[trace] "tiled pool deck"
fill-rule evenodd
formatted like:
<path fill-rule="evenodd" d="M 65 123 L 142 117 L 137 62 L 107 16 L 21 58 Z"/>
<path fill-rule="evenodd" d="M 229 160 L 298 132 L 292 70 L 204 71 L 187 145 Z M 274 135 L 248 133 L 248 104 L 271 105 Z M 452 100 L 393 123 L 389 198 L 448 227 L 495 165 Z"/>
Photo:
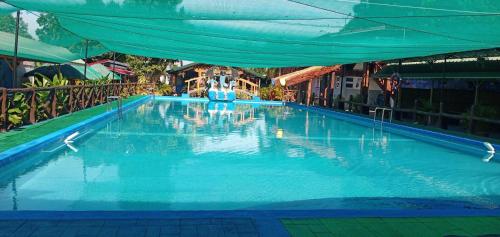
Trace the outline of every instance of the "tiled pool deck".
<path fill-rule="evenodd" d="M 96 236 L 101 237 L 243 237 L 274 236 L 270 234 L 261 235 L 255 220 L 251 218 L 191 218 L 187 219 L 106 219 L 60 220 L 0 220 L 0 236 L 29 237 L 92 237 Z M 500 217 L 446 217 L 444 218 L 336 218 L 314 219 L 281 219 L 283 226 L 287 231 L 286 233 L 293 237 L 335 237 L 333 236 L 360 237 L 413 236 L 417 237 L 428 236 L 478 236 L 487 237 L 500 236 Z"/>
<path fill-rule="evenodd" d="M 0 212 L 0 237 L 9 236 L 27 236 L 31 237 L 42 236 L 58 237 L 67 236 L 113 236 L 190 236 L 209 237 L 213 236 L 228 237 L 272 236 L 277 237 L 283 236 L 304 237 L 345 236 L 500 236 L 500 213 L 496 210 L 485 210 L 487 217 L 480 217 L 485 213 L 472 211 L 464 217 L 454 217 L 462 214 L 445 212 L 441 217 L 425 217 L 442 215 L 433 213 L 422 215 L 418 213 L 414 215 L 404 211 L 386 214 L 373 211 L 347 212 L 339 214 L 335 211 L 304 211 L 297 215 L 293 212 L 277 212 L 225 211 L 224 214 L 200 212 L 191 212 L 187 214 L 172 212 L 166 215 L 160 214 L 147 215 L 116 212 L 99 214 L 99 212 L 66 212 L 62 214 L 58 212 Z M 81 111 L 7 133 L 0 134 L 0 152 L 7 150 L 106 112 L 106 106 L 99 106 Z M 143 97 L 136 96 L 125 99 L 125 103 L 133 102 Z"/>

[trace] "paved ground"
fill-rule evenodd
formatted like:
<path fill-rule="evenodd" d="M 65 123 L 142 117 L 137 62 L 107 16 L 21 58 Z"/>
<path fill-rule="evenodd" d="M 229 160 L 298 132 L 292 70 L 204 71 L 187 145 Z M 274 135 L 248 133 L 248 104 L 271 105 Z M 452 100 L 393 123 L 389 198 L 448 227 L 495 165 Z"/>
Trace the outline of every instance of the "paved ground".
<path fill-rule="evenodd" d="M 291 236 L 296 237 L 335 237 L 339 236 L 354 237 L 358 236 L 363 237 L 375 236 L 379 237 L 396 236 L 420 237 L 431 236 L 471 236 L 492 237 L 496 236 L 500 237 L 500 218 L 496 217 L 449 217 L 445 218 L 336 218 L 314 219 L 282 219 L 282 223 L 285 225 Z"/>
<path fill-rule="evenodd" d="M 184 218 L 182 219 L 129 219 L 69 220 L 65 219 L 55 220 L 0 220 L 0 237 L 147 237 L 242 237 L 275 236 L 268 233 L 264 235 L 253 218 Z M 291 237 L 337 237 L 342 236 L 353 237 L 388 236 L 407 237 L 459 236 L 500 237 L 500 217 L 440 217 L 438 218 L 325 218 L 311 219 L 281 219 L 283 230 L 287 230 Z"/>
<path fill-rule="evenodd" d="M 139 220 L 63 220 L 9 221 L 0 221 L 0 237 L 96 237 L 198 237 L 255 237 L 259 236 L 254 220 L 249 218 L 227 219 L 212 219 L 161 219 Z"/>

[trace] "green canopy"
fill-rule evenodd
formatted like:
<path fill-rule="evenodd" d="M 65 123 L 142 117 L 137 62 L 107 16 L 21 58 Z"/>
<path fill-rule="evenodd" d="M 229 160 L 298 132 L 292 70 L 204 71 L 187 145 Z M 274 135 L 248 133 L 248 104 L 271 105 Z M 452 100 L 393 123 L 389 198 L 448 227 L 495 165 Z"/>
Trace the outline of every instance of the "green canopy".
<path fill-rule="evenodd" d="M 326 65 L 416 57 L 438 54 L 500 47 L 500 0 L 456 0 L 452 1 L 424 0 L 256 0 L 249 1 L 233 0 L 150 0 L 52 0 L 48 1 L 32 0 L 4 0 L 9 4 L 28 11 L 39 18 L 53 16 L 62 34 L 39 34 L 46 38 L 44 42 L 66 47 L 73 52 L 82 52 L 82 39 L 92 40 L 91 52 L 102 52 L 106 50 L 153 57 L 189 60 L 203 63 L 245 67 L 269 67 Z M 47 23 L 40 27 L 47 29 Z"/>
<path fill-rule="evenodd" d="M 103 78 L 104 76 L 93 68 L 94 67 L 88 66 L 87 67 L 86 78 L 90 80 L 98 80 Z M 82 75 L 85 75 L 85 67 L 84 65 L 76 64 L 71 64 L 71 66 L 78 70 Z M 83 76 L 82 77 L 83 79 Z"/>

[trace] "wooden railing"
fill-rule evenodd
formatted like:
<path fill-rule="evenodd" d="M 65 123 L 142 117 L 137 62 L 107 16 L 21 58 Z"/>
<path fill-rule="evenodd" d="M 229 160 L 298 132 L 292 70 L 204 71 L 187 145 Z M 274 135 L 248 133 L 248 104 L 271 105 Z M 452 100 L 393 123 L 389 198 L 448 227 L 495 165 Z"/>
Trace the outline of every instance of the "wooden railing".
<path fill-rule="evenodd" d="M 121 83 L 119 84 L 85 85 L 57 86 L 58 87 L 33 88 L 18 88 L 12 89 L 0 88 L 0 117 L 1 131 L 5 131 L 28 124 L 33 124 L 48 119 L 57 117 L 61 115 L 73 112 L 105 103 L 108 96 L 120 96 L 124 97 L 141 93 L 146 94 L 154 91 L 154 84 Z"/>
<path fill-rule="evenodd" d="M 438 111 L 425 111 L 419 110 L 417 106 L 418 102 L 416 99 L 413 108 L 392 108 L 395 114 L 395 120 L 403 120 L 403 117 L 412 122 L 420 122 L 424 125 L 431 125 L 442 128 L 446 127 L 445 119 L 451 119 L 466 122 L 467 132 L 470 133 L 474 133 L 474 125 L 478 122 L 486 123 L 487 124 L 500 125 L 500 120 L 481 117 L 474 114 L 475 109 L 473 105 L 470 109 L 469 113 L 455 114 L 445 112 L 443 103 L 440 103 Z M 346 111 L 368 115 L 370 111 L 377 106 L 349 101 L 338 101 L 336 107 L 338 109 Z"/>
<path fill-rule="evenodd" d="M 259 89 L 260 89 L 259 85 L 256 84 L 248 80 L 238 78 L 236 82 L 236 86 L 239 90 L 244 91 L 255 96 L 258 96 L 259 94 Z"/>
<path fill-rule="evenodd" d="M 185 81 L 186 84 L 187 82 L 187 88 L 186 90 L 189 95 L 201 96 L 203 91 L 205 90 L 205 83 L 206 79 L 203 77 L 197 77 Z"/>
<path fill-rule="evenodd" d="M 206 88 L 206 78 L 204 77 L 197 77 L 185 81 L 186 85 L 187 83 L 186 92 L 191 96 L 196 96 L 201 97 Z M 237 79 L 236 82 L 236 86 L 235 90 L 237 93 L 241 93 L 250 96 L 258 96 L 260 87 L 256 84 L 248 80 L 242 79 Z"/>

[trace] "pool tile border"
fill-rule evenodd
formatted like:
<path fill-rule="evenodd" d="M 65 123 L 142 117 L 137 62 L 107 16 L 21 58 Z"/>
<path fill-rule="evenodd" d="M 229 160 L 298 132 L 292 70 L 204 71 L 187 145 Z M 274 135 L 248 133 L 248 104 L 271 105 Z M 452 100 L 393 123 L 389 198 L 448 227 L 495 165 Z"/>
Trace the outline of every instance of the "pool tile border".
<path fill-rule="evenodd" d="M 37 149 L 48 143 L 58 140 L 62 137 L 67 136 L 80 129 L 90 124 L 111 116 L 116 114 L 119 111 L 116 109 L 111 109 L 111 110 L 95 116 L 62 129 L 43 136 L 26 143 L 17 146 L 9 149 L 0 153 L 0 167 L 10 163 L 20 158 L 22 155 L 32 151 L 33 149 Z M 124 112 L 145 102 L 151 99 L 150 95 L 145 97 L 132 101 L 123 105 L 122 110 Z M 103 104 L 102 107 L 107 105 Z"/>
<path fill-rule="evenodd" d="M 483 144 L 483 141 L 442 133 L 404 125 L 393 123 L 376 121 L 381 125 L 384 130 L 398 134 L 404 135 L 408 135 L 408 133 L 414 133 L 414 134 L 439 140 L 459 144 L 466 145 L 469 147 L 453 147 L 468 152 L 472 152 L 476 154 L 487 154 L 487 151 Z M 301 105 L 296 103 L 286 103 L 287 106 L 298 109 L 316 112 L 316 113 L 337 118 L 341 118 L 362 125 L 369 127 L 374 127 L 374 123 L 372 119 L 366 118 L 361 116 L 339 112 L 329 109 L 317 107 Z M 492 144 L 496 151 L 500 151 L 500 144 Z M 441 144 L 435 141 L 426 141 L 428 142 L 432 142 L 438 145 L 442 145 L 446 146 L 448 144 Z M 472 151 L 467 149 L 469 148 L 475 149 Z M 416 137 L 414 138 L 422 140 L 421 138 Z"/>

